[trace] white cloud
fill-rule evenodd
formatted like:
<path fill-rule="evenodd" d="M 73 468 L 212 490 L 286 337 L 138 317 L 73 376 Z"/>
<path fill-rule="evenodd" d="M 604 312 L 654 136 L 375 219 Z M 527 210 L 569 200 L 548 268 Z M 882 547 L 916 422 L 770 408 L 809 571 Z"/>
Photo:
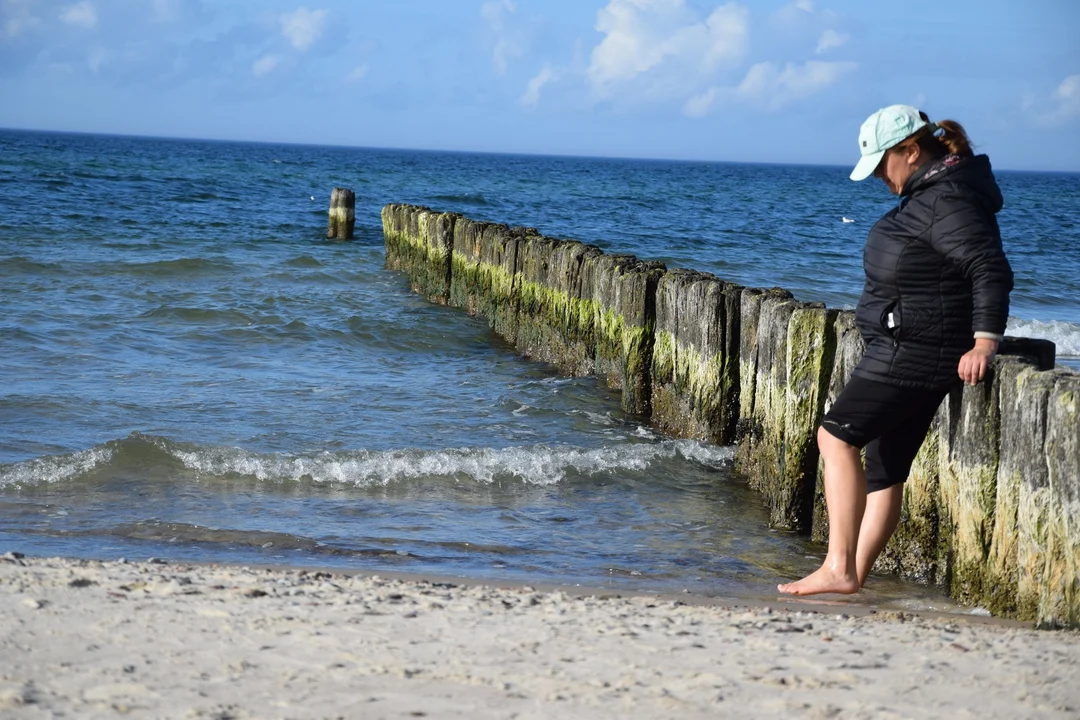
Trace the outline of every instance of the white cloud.
<path fill-rule="evenodd" d="M 717 86 L 713 86 L 704 92 L 694 96 L 687 100 L 683 107 L 683 113 L 690 117 L 702 117 L 706 116 L 724 91 Z"/>
<path fill-rule="evenodd" d="M 42 21 L 31 13 L 32 0 L 5 0 L 0 7 L 0 20 L 3 26 L 3 34 L 10 38 L 14 38 L 37 25 Z"/>
<path fill-rule="evenodd" d="M 301 6 L 295 12 L 282 14 L 278 17 L 282 33 L 298 51 L 306 51 L 322 34 L 326 23 L 327 15 L 327 10 L 310 10 L 305 6 Z"/>
<path fill-rule="evenodd" d="M 367 75 L 369 71 L 369 66 L 365 63 L 354 68 L 346 77 L 346 82 L 351 83 L 355 83 L 364 79 Z"/>
<path fill-rule="evenodd" d="M 277 67 L 280 62 L 280 57 L 273 55 L 264 55 L 253 63 L 252 68 L 252 74 L 259 78 L 271 72 Z"/>
<path fill-rule="evenodd" d="M 97 48 L 89 53 L 88 58 L 88 66 L 92 73 L 97 74 L 104 63 L 108 56 L 107 52 L 103 49 Z"/>
<path fill-rule="evenodd" d="M 152 5 L 152 16 L 155 22 L 167 23 L 176 20 L 179 14 L 179 0 L 153 0 Z"/>
<path fill-rule="evenodd" d="M 851 39 L 849 35 L 838 32 L 832 29 L 827 29 L 822 34 L 815 51 L 816 54 L 820 54 L 834 48 L 838 48 L 843 46 Z"/>
<path fill-rule="evenodd" d="M 507 72 L 509 60 L 521 56 L 523 52 L 524 39 L 513 27 L 509 17 L 516 13 L 516 7 L 512 0 L 493 0 L 483 4 L 480 11 L 481 17 L 486 21 L 495 40 L 492 55 L 493 62 L 497 74 L 503 75 Z"/>
<path fill-rule="evenodd" d="M 1055 127 L 1063 125 L 1076 118 L 1080 117 L 1080 73 L 1067 76 L 1047 97 L 1025 99 L 1024 107 L 1031 115 L 1036 124 L 1045 127 Z"/>
<path fill-rule="evenodd" d="M 60 15 L 60 20 L 67 24 L 88 29 L 93 29 L 97 24 L 97 13 L 93 4 L 87 0 L 67 6 Z"/>
<path fill-rule="evenodd" d="M 1080 74 L 1067 76 L 1052 94 L 1052 98 L 1060 103 L 1063 109 L 1067 110 L 1071 115 L 1080 112 Z"/>
<path fill-rule="evenodd" d="M 674 83 L 693 88 L 700 85 L 700 79 L 715 72 L 724 65 L 733 65 L 743 58 L 749 49 L 749 11 L 733 2 L 717 8 L 703 21 L 684 0 L 611 0 L 598 12 L 596 30 L 604 34 L 604 38 L 593 50 L 586 76 L 594 89 L 601 97 L 610 97 L 621 87 L 642 76 L 662 74 L 667 82 L 654 84 L 653 90 Z M 679 87 L 671 87 L 672 92 L 679 92 Z"/>
<path fill-rule="evenodd" d="M 551 82 L 558 80 L 559 74 L 550 65 L 546 64 L 529 82 L 526 91 L 521 97 L 519 102 L 523 106 L 529 109 L 533 109 L 538 105 L 541 92 L 544 86 Z"/>
<path fill-rule="evenodd" d="M 783 26 L 799 25 L 804 24 L 806 20 L 814 15 L 815 11 L 814 3 L 810 0 L 795 0 L 795 1 L 783 6 L 777 10 L 771 15 L 770 20 L 775 24 L 779 24 Z"/>
<path fill-rule="evenodd" d="M 743 81 L 736 90 L 736 96 L 742 101 L 773 111 L 817 93 L 831 86 L 858 68 L 858 64 L 851 62 L 835 62 L 809 61 L 802 64 L 788 63 L 781 69 L 771 62 L 758 63 L 751 67 Z"/>

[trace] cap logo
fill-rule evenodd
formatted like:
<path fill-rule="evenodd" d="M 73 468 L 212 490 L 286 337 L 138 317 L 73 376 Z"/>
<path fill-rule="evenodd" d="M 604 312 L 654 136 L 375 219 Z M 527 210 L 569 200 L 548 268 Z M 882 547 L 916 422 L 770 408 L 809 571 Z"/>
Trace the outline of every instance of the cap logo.
<path fill-rule="evenodd" d="M 868 142 L 864 140 L 862 143 L 863 148 L 868 146 Z"/>

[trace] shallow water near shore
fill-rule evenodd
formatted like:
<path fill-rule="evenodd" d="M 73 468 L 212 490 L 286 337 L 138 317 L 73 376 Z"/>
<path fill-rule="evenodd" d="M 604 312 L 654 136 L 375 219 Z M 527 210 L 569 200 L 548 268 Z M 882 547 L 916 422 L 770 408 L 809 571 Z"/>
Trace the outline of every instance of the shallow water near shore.
<path fill-rule="evenodd" d="M 385 270 L 379 210 L 387 202 L 412 202 L 594 243 L 606 250 L 708 271 L 740 284 L 789 287 L 800 298 L 851 307 L 859 293 L 861 244 L 871 223 L 893 202 L 881 188 L 845 182 L 845 169 L 474 155 L 0 132 L 0 340 L 0 549 L 42 555 L 326 566 L 754 598 L 775 598 L 775 584 L 813 570 L 823 549 L 794 534 L 769 531 L 760 499 L 731 473 L 731 450 L 667 438 L 619 409 L 618 397 L 593 378 L 568 379 L 501 344 L 482 321 L 414 296 L 401 275 Z M 1018 279 L 1009 331 L 1055 340 L 1066 364 L 1080 358 L 1080 175 L 1003 173 L 1008 208 L 1001 221 Z M 876 577 L 859 601 L 931 610 L 955 607 L 935 589 Z M 334 184 L 357 192 L 357 238 L 349 244 L 325 241 L 327 199 Z"/>

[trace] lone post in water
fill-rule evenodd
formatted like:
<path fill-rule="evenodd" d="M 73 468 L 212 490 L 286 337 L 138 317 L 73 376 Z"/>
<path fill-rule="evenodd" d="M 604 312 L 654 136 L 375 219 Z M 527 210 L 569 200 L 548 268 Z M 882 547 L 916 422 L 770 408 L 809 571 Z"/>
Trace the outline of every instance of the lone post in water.
<path fill-rule="evenodd" d="M 332 192 L 330 206 L 327 238 L 345 240 L 353 238 L 355 222 L 355 195 L 353 191 L 348 189 L 335 187 Z"/>

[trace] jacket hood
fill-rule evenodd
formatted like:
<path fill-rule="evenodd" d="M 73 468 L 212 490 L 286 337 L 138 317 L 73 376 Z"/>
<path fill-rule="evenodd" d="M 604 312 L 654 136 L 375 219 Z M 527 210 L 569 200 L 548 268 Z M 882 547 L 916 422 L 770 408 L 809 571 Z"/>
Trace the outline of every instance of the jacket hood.
<path fill-rule="evenodd" d="M 965 158 L 955 155 L 948 155 L 928 163 L 918 170 L 907 182 L 901 193 L 901 197 L 907 197 L 917 190 L 921 190 L 940 182 L 950 182 L 965 185 L 973 192 L 981 196 L 989 209 L 996 213 L 1003 207 L 1003 197 L 992 171 L 988 155 L 981 155 Z"/>

